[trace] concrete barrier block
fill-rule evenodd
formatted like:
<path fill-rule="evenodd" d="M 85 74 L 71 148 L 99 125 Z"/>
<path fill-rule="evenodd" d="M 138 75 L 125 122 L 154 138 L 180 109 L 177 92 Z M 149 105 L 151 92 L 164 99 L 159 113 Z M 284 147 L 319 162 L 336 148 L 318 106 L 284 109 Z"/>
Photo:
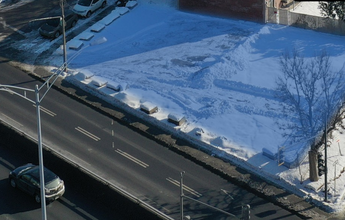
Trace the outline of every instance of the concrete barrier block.
<path fill-rule="evenodd" d="M 158 107 L 151 103 L 147 102 L 143 103 L 140 106 L 140 110 L 148 114 L 152 114 L 157 112 L 158 111 Z"/>
<path fill-rule="evenodd" d="M 83 42 L 79 40 L 72 40 L 68 43 L 68 47 L 69 49 L 78 50 L 83 46 Z"/>
<path fill-rule="evenodd" d="M 107 83 L 107 82 L 104 78 L 100 77 L 93 77 L 91 83 L 96 86 L 99 87 L 104 87 Z"/>
<path fill-rule="evenodd" d="M 137 1 L 129 1 L 126 3 L 126 7 L 131 9 L 135 7 L 137 5 Z"/>
<path fill-rule="evenodd" d="M 101 31 L 105 28 L 105 25 L 101 23 L 97 23 L 93 25 L 90 27 L 90 30 L 93 32 L 97 32 L 97 33 Z"/>
<path fill-rule="evenodd" d="M 78 36 L 79 39 L 81 40 L 88 41 L 95 36 L 94 35 L 94 34 L 90 32 L 86 31 L 84 32 L 79 35 Z"/>
<path fill-rule="evenodd" d="M 180 126 L 186 122 L 186 121 L 185 117 L 181 116 L 182 115 L 169 114 L 168 117 L 168 122 L 172 123 L 176 125 Z"/>

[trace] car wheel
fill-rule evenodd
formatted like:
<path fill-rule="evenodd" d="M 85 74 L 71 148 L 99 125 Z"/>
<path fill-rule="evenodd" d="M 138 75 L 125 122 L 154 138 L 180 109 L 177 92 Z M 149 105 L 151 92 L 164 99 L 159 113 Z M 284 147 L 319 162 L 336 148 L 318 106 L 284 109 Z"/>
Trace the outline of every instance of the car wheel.
<path fill-rule="evenodd" d="M 89 18 L 91 15 L 91 11 L 88 11 L 86 15 L 86 18 Z"/>
<path fill-rule="evenodd" d="M 54 34 L 54 38 L 58 38 L 60 36 L 60 32 L 58 31 Z"/>
<path fill-rule="evenodd" d="M 36 202 L 38 203 L 42 202 L 41 201 L 40 195 L 36 194 L 35 195 L 34 197 Z"/>
<path fill-rule="evenodd" d="M 15 180 L 11 178 L 10 181 L 10 185 L 14 188 L 16 188 L 16 184 Z"/>
<path fill-rule="evenodd" d="M 104 2 L 103 2 L 101 7 L 103 8 L 106 7 L 106 3 L 107 4 L 105 0 Z"/>

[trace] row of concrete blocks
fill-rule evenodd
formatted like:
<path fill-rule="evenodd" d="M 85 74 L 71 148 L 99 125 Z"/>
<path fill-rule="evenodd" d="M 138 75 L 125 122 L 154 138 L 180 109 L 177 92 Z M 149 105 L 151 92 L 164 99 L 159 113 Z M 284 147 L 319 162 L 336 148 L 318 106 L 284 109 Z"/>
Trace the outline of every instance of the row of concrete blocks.
<path fill-rule="evenodd" d="M 117 7 L 108 15 L 93 25 L 85 31 L 72 40 L 68 42 L 68 48 L 70 49 L 77 50 L 81 49 L 84 44 L 85 41 L 89 41 L 93 38 L 95 33 L 98 33 L 102 31 L 105 27 L 109 25 L 118 18 L 122 15 L 127 13 L 131 9 L 137 5 L 137 1 L 131 1 L 127 2 L 126 7 Z"/>
<path fill-rule="evenodd" d="M 92 88 L 98 92 L 100 92 L 108 96 L 111 92 L 116 93 L 127 89 L 127 84 L 121 84 L 116 82 L 112 82 L 110 83 L 104 79 L 105 78 L 95 76 L 91 73 L 82 72 L 78 72 L 74 74 L 73 73 L 75 79 L 87 85 Z M 140 110 L 145 113 L 150 115 L 158 112 L 159 108 L 154 104 L 150 102 L 145 102 L 140 105 Z M 168 122 L 172 123 L 175 125 L 180 126 L 186 122 L 186 118 L 184 116 L 176 114 L 170 113 L 168 116 Z M 109 93 L 110 92 L 101 91 L 103 90 L 112 91 Z"/>
<path fill-rule="evenodd" d="M 140 110 L 148 114 L 152 114 L 158 112 L 158 107 L 155 105 L 149 102 L 146 102 L 140 105 Z M 170 113 L 168 116 L 168 122 L 172 123 L 178 126 L 180 126 L 186 122 L 186 120 L 183 116 Z"/>

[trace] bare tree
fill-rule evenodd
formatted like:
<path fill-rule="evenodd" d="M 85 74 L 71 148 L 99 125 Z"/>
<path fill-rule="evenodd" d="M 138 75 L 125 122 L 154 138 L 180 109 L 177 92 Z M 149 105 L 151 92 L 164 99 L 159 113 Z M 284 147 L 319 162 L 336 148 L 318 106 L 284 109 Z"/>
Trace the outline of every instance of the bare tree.
<path fill-rule="evenodd" d="M 296 120 L 288 127 L 296 132 L 292 136 L 297 139 L 304 138 L 308 138 L 315 136 L 317 132 L 321 131 L 327 118 L 331 117 L 338 109 L 343 98 L 344 92 L 344 77 L 343 68 L 337 72 L 333 72 L 330 70 L 331 64 L 327 52 L 323 51 L 308 60 L 302 56 L 300 54 L 295 48 L 292 52 L 286 52 L 281 56 L 280 61 L 283 75 L 277 79 L 277 83 L 278 97 L 285 102 L 287 108 L 296 115 Z"/>
<path fill-rule="evenodd" d="M 345 2 L 343 1 L 320 1 L 319 4 L 319 6 L 321 10 L 322 15 L 334 19 L 338 17 L 341 20 L 345 22 Z"/>

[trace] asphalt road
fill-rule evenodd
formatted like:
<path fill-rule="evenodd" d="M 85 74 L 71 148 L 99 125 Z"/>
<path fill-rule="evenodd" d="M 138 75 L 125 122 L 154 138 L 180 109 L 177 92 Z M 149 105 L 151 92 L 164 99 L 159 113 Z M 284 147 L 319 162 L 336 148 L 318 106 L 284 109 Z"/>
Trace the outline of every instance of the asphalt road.
<path fill-rule="evenodd" d="M 185 171 L 184 182 L 186 195 L 239 216 L 241 212 L 242 203 L 251 205 L 251 213 L 258 219 L 273 219 L 277 218 L 300 219 L 293 214 L 231 183 L 152 140 L 137 133 L 125 125 L 119 123 L 111 117 L 100 113 L 95 109 L 85 105 L 53 89 L 48 94 L 41 104 L 41 113 L 43 142 L 53 150 L 100 177 L 130 193 L 168 215 L 174 218 L 178 218 L 180 213 L 179 199 L 180 191 L 179 184 L 181 171 Z M 29 135 L 36 139 L 36 118 L 34 105 L 26 100 L 9 93 L 3 92 L 0 95 L 1 104 L 0 109 L 0 118 L 20 130 L 24 131 Z M 0 76 L 1 83 L 28 88 L 32 88 L 40 82 L 5 63 L 1 63 L 2 74 Z M 185 214 L 205 219 L 227 219 L 226 215 L 217 212 L 191 201 L 185 201 Z M 33 98 L 33 94 L 27 93 L 27 98 Z M 29 162 L 38 163 L 33 157 Z"/>
<path fill-rule="evenodd" d="M 148 212 L 138 205 L 127 200 L 105 184 L 96 180 L 83 172 L 79 168 L 67 163 L 49 152 L 44 151 L 45 165 L 51 169 L 64 180 L 66 187 L 66 191 L 63 197 L 51 203 L 47 204 L 47 218 L 52 220 L 67 219 L 71 219 L 75 220 L 82 219 L 117 219 L 121 220 L 138 219 L 159 219 L 158 217 Z M 15 132 L 0 124 L 0 130 L 1 134 L 0 143 L 0 191 L 1 195 L 0 206 L 0 219 L 32 220 L 41 219 L 41 206 L 34 201 L 34 198 L 17 189 L 11 187 L 8 180 L 8 173 L 14 168 L 27 163 L 38 160 L 37 144 L 32 142 Z"/>
<path fill-rule="evenodd" d="M 241 212 L 241 204 L 250 204 L 253 219 L 301 219 L 293 214 L 280 207 L 275 205 L 240 187 L 235 185 L 154 141 L 132 130 L 125 124 L 117 122 L 116 118 L 98 111 L 97 108 L 86 106 L 77 99 L 72 98 L 52 89 L 41 104 L 41 111 L 43 142 L 52 150 L 76 165 L 81 166 L 100 178 L 131 193 L 143 201 L 174 218 L 178 218 L 180 213 L 179 198 L 180 192 L 179 183 L 181 171 L 186 171 L 184 178 L 185 194 L 201 201 L 239 216 Z M 24 99 L 8 93 L 0 92 L 0 118 L 33 138 L 37 137 L 36 126 L 35 106 Z M 12 55 L 0 60 L 0 83 L 29 88 L 33 89 L 36 84 L 41 84 L 33 78 L 7 64 L 8 60 L 17 57 Z M 185 201 L 185 214 L 201 219 L 228 219 L 225 215 L 194 202 Z M 10 28 L 15 31 L 5 40 L 13 42 L 15 38 L 25 31 L 25 25 L 21 27 L 24 22 L 14 19 L 8 23 L 12 27 L 17 27 L 21 30 L 15 32 L 16 28 Z M 41 0 L 37 0 L 32 8 L 34 15 L 45 15 L 45 11 L 52 10 L 45 3 L 35 4 Z M 9 45 L 2 43 L 1 47 L 3 56 L 12 50 Z M 80 91 L 80 93 L 83 99 L 95 99 Z M 63 178 L 68 182 L 78 175 Z M 28 162 L 36 162 L 37 158 L 31 157 Z M 26 97 L 33 98 L 33 94 L 28 92 Z M 49 168 L 56 172 L 57 168 L 53 170 L 48 160 Z M 84 180 L 78 176 L 77 181 Z M 107 105 L 101 101 L 101 105 Z M 17 210 L 13 214 L 21 212 Z"/>

